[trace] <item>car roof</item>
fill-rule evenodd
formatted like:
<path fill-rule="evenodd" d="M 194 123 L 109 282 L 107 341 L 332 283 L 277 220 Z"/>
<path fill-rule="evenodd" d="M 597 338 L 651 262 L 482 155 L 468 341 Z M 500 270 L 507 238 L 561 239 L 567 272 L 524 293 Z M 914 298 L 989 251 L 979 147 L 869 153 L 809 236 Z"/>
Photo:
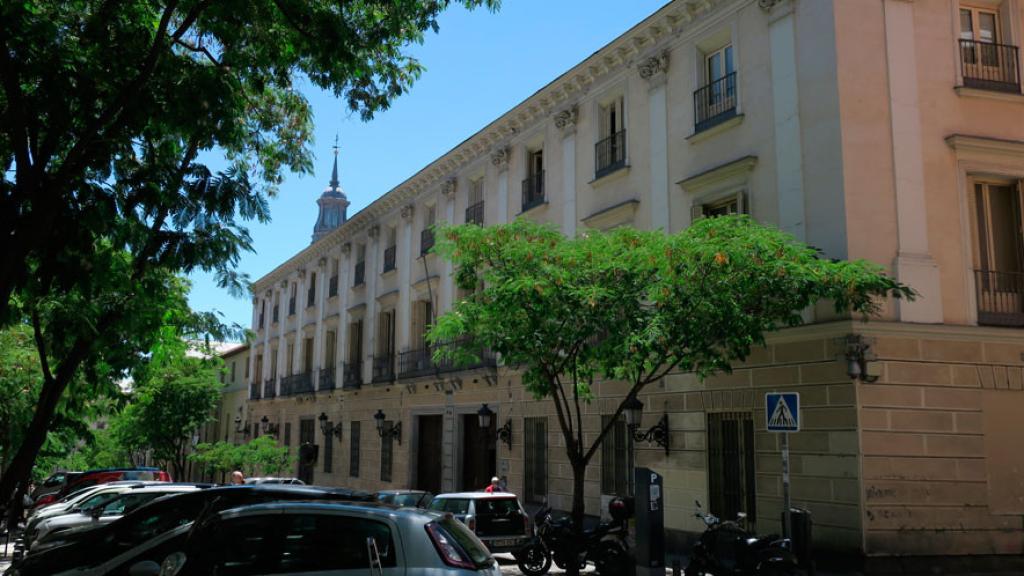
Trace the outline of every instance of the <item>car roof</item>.
<path fill-rule="evenodd" d="M 380 494 L 393 494 L 397 495 L 408 494 L 425 494 L 430 493 L 422 490 L 402 489 L 389 489 L 387 490 L 379 490 L 375 493 Z"/>
<path fill-rule="evenodd" d="M 203 486 L 191 484 L 171 484 L 163 483 L 163 485 L 153 485 L 133 487 L 125 493 L 161 493 L 188 492 L 202 490 Z"/>
<path fill-rule="evenodd" d="M 320 501 L 286 501 L 268 502 L 245 505 L 225 510 L 219 513 L 223 518 L 239 516 L 265 514 L 270 513 L 307 512 L 330 512 L 334 511 L 366 513 L 373 516 L 386 517 L 418 517 L 428 521 L 441 516 L 437 513 L 411 507 L 403 507 L 377 502 L 342 502 Z"/>
<path fill-rule="evenodd" d="M 517 499 L 517 494 L 506 492 L 459 492 L 457 493 L 448 493 L 436 495 L 434 499 L 487 499 L 498 498 L 502 499 L 513 498 Z"/>

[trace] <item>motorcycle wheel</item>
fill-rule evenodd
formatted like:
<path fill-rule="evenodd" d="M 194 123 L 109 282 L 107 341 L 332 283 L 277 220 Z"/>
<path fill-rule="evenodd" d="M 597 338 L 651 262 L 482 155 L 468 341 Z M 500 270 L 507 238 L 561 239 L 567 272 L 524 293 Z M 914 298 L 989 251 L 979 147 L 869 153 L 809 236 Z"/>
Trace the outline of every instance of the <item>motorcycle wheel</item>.
<path fill-rule="evenodd" d="M 521 549 L 514 555 L 518 566 L 525 576 L 544 576 L 550 569 L 552 560 L 543 547 L 537 544 L 532 544 Z"/>
<path fill-rule="evenodd" d="M 618 575 L 627 573 L 629 564 L 629 559 L 628 554 L 625 548 L 621 543 L 611 540 L 606 540 L 599 544 L 594 560 L 596 571 L 599 575 Z"/>
<path fill-rule="evenodd" d="M 696 559 L 692 559 L 688 565 L 685 570 L 685 576 L 706 576 L 707 572 L 707 568 L 702 561 Z"/>

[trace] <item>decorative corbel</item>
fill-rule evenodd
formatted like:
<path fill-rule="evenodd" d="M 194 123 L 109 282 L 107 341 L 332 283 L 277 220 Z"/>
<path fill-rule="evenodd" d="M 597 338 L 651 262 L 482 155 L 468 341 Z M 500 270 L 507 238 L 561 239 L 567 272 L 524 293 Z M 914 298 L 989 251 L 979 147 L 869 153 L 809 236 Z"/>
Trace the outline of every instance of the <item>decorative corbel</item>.
<path fill-rule="evenodd" d="M 368 237 L 372 239 L 378 239 L 380 232 L 380 228 L 379 224 L 375 224 L 368 229 Z"/>
<path fill-rule="evenodd" d="M 451 200 L 454 196 L 456 192 L 457 186 L 457 179 L 454 177 L 449 177 L 444 183 L 442 187 L 442 194 L 446 199 Z"/>
<path fill-rule="evenodd" d="M 351 252 L 352 247 L 351 242 L 347 242 L 341 245 L 341 251 L 344 256 L 349 256 Z"/>
<path fill-rule="evenodd" d="M 578 119 L 578 106 L 574 105 L 562 110 L 555 115 L 554 119 L 555 127 L 567 135 L 575 132 Z"/>
<path fill-rule="evenodd" d="M 499 171 L 508 169 L 508 167 L 511 154 L 511 150 L 506 146 L 502 146 L 491 153 L 491 162 Z"/>
<path fill-rule="evenodd" d="M 412 219 L 415 212 L 415 207 L 412 203 L 402 207 L 400 213 L 402 219 L 406 221 L 410 221 Z"/>
<path fill-rule="evenodd" d="M 652 83 L 656 81 L 663 80 L 667 73 L 669 62 L 669 53 L 666 51 L 660 54 L 648 57 L 641 62 L 638 66 L 639 75 L 645 80 Z"/>

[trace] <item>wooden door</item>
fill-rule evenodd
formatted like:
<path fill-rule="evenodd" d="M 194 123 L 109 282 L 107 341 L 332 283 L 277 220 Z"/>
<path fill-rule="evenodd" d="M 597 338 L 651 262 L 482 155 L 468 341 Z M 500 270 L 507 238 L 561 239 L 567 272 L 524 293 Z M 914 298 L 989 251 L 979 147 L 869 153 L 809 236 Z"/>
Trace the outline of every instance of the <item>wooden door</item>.
<path fill-rule="evenodd" d="M 436 495 L 442 492 L 442 462 L 439 456 L 442 452 L 443 415 L 426 415 L 419 417 L 416 484 L 415 489 L 424 490 Z"/>
<path fill-rule="evenodd" d="M 316 458 L 303 458 L 302 447 L 307 446 L 315 447 L 315 420 L 311 418 L 300 420 L 299 440 L 300 456 L 298 466 L 298 478 L 307 484 L 313 484 L 313 473 L 316 462 Z"/>
<path fill-rule="evenodd" d="M 462 490 L 471 491 L 485 489 L 490 483 L 490 478 L 496 475 L 496 418 L 492 417 L 489 428 L 481 429 L 478 424 L 478 416 L 474 413 L 463 415 L 463 445 Z"/>

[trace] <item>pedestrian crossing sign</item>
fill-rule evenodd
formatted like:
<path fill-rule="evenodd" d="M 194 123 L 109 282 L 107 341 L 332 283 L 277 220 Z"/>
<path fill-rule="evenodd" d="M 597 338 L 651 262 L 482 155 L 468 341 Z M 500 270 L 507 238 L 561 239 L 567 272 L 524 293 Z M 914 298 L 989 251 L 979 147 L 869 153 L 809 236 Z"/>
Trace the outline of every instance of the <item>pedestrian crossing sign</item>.
<path fill-rule="evenodd" d="M 800 430 L 799 419 L 799 393 L 767 393 L 765 399 L 767 428 L 768 432 L 796 432 Z"/>

